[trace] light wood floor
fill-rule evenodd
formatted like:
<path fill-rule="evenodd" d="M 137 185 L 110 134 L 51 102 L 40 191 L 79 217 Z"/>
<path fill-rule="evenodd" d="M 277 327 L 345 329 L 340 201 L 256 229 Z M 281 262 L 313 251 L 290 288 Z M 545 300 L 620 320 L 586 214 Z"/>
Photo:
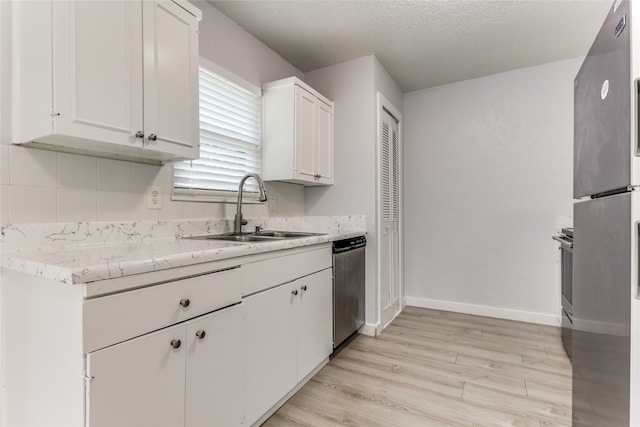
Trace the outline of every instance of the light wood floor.
<path fill-rule="evenodd" d="M 571 425 L 571 365 L 562 348 L 559 328 L 448 312 L 407 307 L 377 338 L 358 336 L 265 423 L 267 427 L 286 426 L 453 426 L 530 426 L 543 427 Z"/>

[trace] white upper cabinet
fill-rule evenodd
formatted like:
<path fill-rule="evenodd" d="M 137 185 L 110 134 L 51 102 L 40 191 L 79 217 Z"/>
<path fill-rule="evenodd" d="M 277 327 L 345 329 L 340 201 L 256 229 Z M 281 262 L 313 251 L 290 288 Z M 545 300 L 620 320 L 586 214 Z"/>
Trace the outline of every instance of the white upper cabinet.
<path fill-rule="evenodd" d="M 28 139 L 51 136 L 63 137 L 70 136 L 132 147 L 142 148 L 143 141 L 135 136 L 136 132 L 143 129 L 143 107 L 142 24 L 141 5 L 135 2 L 74 2 L 62 1 L 51 4 L 53 19 L 51 35 L 45 30 L 37 39 L 51 38 L 53 45 L 52 59 L 53 63 L 51 113 L 49 118 L 22 116 L 21 124 L 36 123 L 42 127 L 37 134 L 23 136 Z M 21 86 L 20 98 L 30 88 Z M 85 141 L 85 147 L 91 144 Z"/>
<path fill-rule="evenodd" d="M 263 91 L 263 158 L 263 176 L 265 180 L 283 181 L 307 185 L 333 185 L 333 103 L 297 78 L 292 77 L 263 85 Z"/>
<path fill-rule="evenodd" d="M 189 3 L 174 1 L 56 1 L 14 2 L 12 6 L 13 47 L 12 52 L 12 143 L 31 143 L 39 147 L 154 163 L 197 158 L 199 154 L 198 91 L 198 21 L 202 13 Z"/>
<path fill-rule="evenodd" d="M 194 159 L 199 157 L 199 82 L 198 71 L 199 57 L 198 34 L 198 20 L 177 3 L 170 1 L 143 1 L 144 81 L 144 110 L 145 146 L 151 150 L 170 154 L 185 159 Z"/>

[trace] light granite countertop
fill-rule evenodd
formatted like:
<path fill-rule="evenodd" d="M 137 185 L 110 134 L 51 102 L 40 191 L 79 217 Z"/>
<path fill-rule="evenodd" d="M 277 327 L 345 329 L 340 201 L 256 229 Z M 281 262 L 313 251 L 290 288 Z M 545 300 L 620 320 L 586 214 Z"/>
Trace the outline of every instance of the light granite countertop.
<path fill-rule="evenodd" d="M 252 220 L 244 230 L 251 230 L 255 225 L 274 230 L 303 231 L 321 233 L 320 235 L 291 239 L 262 242 L 230 242 L 214 240 L 185 239 L 185 237 L 229 232 L 229 220 L 204 221 L 44 224 L 9 226 L 0 228 L 1 260 L 3 268 L 69 284 L 81 284 L 231 258 L 325 243 L 366 234 L 365 217 L 339 217 L 268 218 Z"/>

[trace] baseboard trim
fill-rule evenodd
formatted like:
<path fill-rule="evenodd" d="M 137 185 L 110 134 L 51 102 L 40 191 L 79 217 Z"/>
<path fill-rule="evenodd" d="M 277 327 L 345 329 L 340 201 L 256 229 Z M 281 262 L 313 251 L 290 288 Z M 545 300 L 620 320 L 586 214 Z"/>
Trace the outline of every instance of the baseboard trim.
<path fill-rule="evenodd" d="M 546 314 L 486 306 L 455 302 L 429 299 L 412 297 L 405 297 L 405 301 L 406 305 L 416 307 L 433 309 L 456 312 L 475 315 L 540 324 L 555 326 L 560 326 L 560 320 L 557 316 Z"/>
<path fill-rule="evenodd" d="M 380 333 L 381 329 L 381 325 L 379 324 L 371 324 L 365 323 L 358 331 L 359 334 L 375 337 Z"/>
<path fill-rule="evenodd" d="M 264 423 L 282 406 L 314 376 L 329 362 L 329 357 L 324 360 L 290 391 L 277 403 L 272 407 L 255 422 L 250 427 L 256 427 L 260 426 Z"/>

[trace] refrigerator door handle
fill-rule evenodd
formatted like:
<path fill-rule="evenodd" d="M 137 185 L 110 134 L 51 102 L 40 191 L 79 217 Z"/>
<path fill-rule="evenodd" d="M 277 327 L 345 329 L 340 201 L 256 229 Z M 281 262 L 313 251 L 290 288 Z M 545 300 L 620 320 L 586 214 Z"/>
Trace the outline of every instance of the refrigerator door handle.
<path fill-rule="evenodd" d="M 635 261 L 636 273 L 636 281 L 635 292 L 634 296 L 636 299 L 640 299 L 640 221 L 636 221 L 634 225 L 636 236 L 636 246 L 635 251 L 636 257 Z"/>
<path fill-rule="evenodd" d="M 633 105 L 635 105 L 636 111 L 635 111 L 637 123 L 640 123 L 640 79 L 636 79 L 634 83 L 635 83 L 635 91 L 633 91 L 634 100 Z M 640 155 L 640 135 L 637 131 L 635 137 L 636 141 L 635 148 L 635 154 L 636 156 Z"/>

